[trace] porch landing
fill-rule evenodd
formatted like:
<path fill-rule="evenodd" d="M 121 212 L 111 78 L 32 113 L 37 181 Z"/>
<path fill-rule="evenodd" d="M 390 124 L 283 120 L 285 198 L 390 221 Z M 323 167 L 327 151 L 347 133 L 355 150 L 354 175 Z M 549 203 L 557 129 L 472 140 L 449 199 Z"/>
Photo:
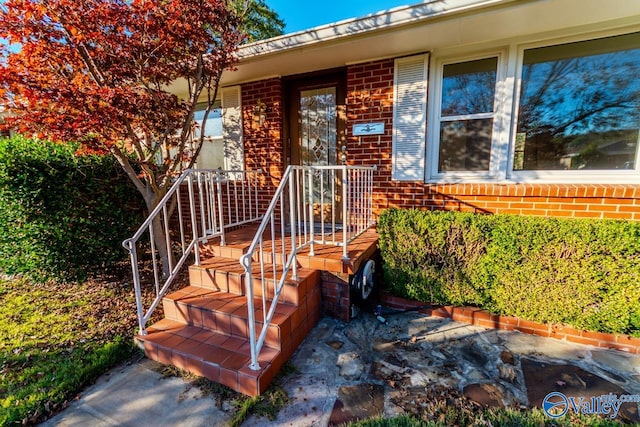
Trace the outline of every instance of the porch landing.
<path fill-rule="evenodd" d="M 201 266 L 189 266 L 189 285 L 164 297 L 162 303 L 165 318 L 149 327 L 146 335 L 136 337 L 148 357 L 164 364 L 173 365 L 227 386 L 236 391 L 253 396 L 261 394 L 318 321 L 322 310 L 322 278 L 329 274 L 345 277 L 348 287 L 348 277 L 356 272 L 361 265 L 376 252 L 378 239 L 375 229 L 369 229 L 348 245 L 348 260 L 343 260 L 343 247 L 315 244 L 313 257 L 307 247 L 297 255 L 298 279 L 288 276 L 273 318 L 267 329 L 265 343 L 258 357 L 260 370 L 249 369 L 250 351 L 245 274 L 239 260 L 249 247 L 257 229 L 257 224 L 226 232 L 226 245 L 222 246 L 219 239 L 213 239 L 203 246 Z M 264 286 L 260 283 L 254 284 L 254 299 L 257 335 L 266 326 L 261 322 L 264 312 L 262 293 L 269 302 L 273 296 L 274 281 L 273 260 L 268 249 L 264 254 L 267 273 Z M 276 237 L 276 241 L 264 240 L 264 248 L 283 244 L 282 237 Z M 284 235 L 284 244 L 290 244 L 290 235 Z M 254 260 L 253 269 L 260 269 L 259 260 Z M 281 263 L 276 258 L 275 267 L 279 272 Z M 334 238 L 339 241 L 341 231 Z"/>
<path fill-rule="evenodd" d="M 369 228 L 364 233 L 348 244 L 347 255 L 349 260 L 343 260 L 343 250 L 342 246 L 314 244 L 314 256 L 310 255 L 310 247 L 305 248 L 297 254 L 298 266 L 318 270 L 336 273 L 353 274 L 358 270 L 362 262 L 370 258 L 377 251 L 378 236 L 375 228 Z M 257 231 L 258 224 L 252 224 L 226 233 L 226 246 L 220 246 L 220 238 L 211 239 L 203 248 L 206 255 L 210 257 L 222 257 L 238 259 L 247 251 Z M 323 236 L 326 241 L 341 242 L 343 237 L 341 230 L 334 233 L 325 232 Z M 282 239 L 277 237 L 274 243 L 265 233 L 264 247 L 269 254 L 273 242 L 277 248 L 282 245 Z M 286 232 L 284 244 L 291 248 L 291 235 Z M 316 233 L 316 237 L 322 237 L 320 233 Z"/>

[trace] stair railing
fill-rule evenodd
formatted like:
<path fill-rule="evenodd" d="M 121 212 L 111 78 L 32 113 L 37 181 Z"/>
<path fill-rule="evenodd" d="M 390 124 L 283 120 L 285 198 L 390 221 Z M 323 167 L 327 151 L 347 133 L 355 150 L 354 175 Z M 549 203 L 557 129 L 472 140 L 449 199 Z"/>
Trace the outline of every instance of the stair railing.
<path fill-rule="evenodd" d="M 132 237 L 124 241 L 123 245 L 130 255 L 140 335 L 146 335 L 146 325 L 172 284 L 178 276 L 186 260 L 193 254 L 195 265 L 201 265 L 200 243 L 205 243 L 210 239 L 219 237 L 221 245 L 225 245 L 225 230 L 234 227 L 261 219 L 258 199 L 261 171 L 235 171 L 188 169 L 183 172 Z M 142 286 L 151 284 L 154 292 L 154 297 L 147 305 L 143 299 Z"/>
<path fill-rule="evenodd" d="M 309 247 L 309 255 L 314 256 L 315 245 L 343 246 L 343 260 L 348 260 L 348 244 L 374 224 L 372 204 L 374 167 L 344 166 L 288 166 L 247 252 L 240 261 L 245 270 L 245 286 L 248 310 L 248 323 L 251 357 L 250 369 L 259 370 L 258 356 L 265 342 L 268 326 L 273 319 L 282 290 L 287 279 L 298 280 L 296 255 L 303 249 Z M 259 308 L 254 307 L 256 294 L 261 299 Z M 261 320 L 255 318 L 261 314 Z"/>

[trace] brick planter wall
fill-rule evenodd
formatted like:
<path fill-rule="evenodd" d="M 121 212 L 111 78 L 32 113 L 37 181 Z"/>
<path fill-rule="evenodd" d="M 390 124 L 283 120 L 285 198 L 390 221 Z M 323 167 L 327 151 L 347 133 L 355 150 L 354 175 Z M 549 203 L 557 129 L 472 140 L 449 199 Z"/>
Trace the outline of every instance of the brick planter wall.
<path fill-rule="evenodd" d="M 495 315 L 485 310 L 473 307 L 433 306 L 423 302 L 411 301 L 382 292 L 380 296 L 380 304 L 398 310 L 416 310 L 426 315 L 450 319 L 460 322 L 488 328 L 510 331 L 518 331 L 523 333 L 562 340 L 575 343 L 590 345 L 601 348 L 621 350 L 633 354 L 640 354 L 640 338 L 631 337 L 623 334 L 612 334 L 574 329 L 568 326 L 551 324 L 544 324 L 508 316 Z"/>

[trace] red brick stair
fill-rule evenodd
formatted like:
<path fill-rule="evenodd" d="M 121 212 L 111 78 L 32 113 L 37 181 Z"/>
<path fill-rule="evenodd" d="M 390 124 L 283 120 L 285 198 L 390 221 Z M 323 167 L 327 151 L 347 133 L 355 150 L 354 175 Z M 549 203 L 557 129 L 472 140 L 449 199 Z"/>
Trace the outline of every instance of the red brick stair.
<path fill-rule="evenodd" d="M 190 266 L 189 271 L 190 285 L 168 295 L 163 299 L 164 319 L 149 327 L 146 335 L 137 337 L 148 357 L 161 363 L 173 365 L 227 386 L 236 391 L 253 396 L 261 394 L 318 320 L 320 316 L 319 271 L 299 267 L 297 281 L 290 276 L 286 280 L 273 318 L 268 327 L 264 345 L 258 359 L 261 369 L 257 371 L 249 369 L 250 359 L 247 302 L 245 294 L 245 273 L 237 258 L 243 249 L 226 249 L 216 249 L 217 255 L 204 261 L 201 266 Z M 258 279 L 254 286 L 254 305 L 256 309 L 256 335 L 263 329 L 262 285 Z M 272 299 L 274 286 L 273 273 L 266 272 L 266 300 Z M 258 263 L 253 266 L 253 271 L 261 271 Z"/>

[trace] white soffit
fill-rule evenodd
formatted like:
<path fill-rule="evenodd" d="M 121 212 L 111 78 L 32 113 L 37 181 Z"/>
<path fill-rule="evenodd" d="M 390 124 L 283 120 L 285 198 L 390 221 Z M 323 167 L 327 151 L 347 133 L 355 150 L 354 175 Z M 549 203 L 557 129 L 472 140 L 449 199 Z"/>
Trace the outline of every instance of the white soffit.
<path fill-rule="evenodd" d="M 263 79 L 268 77 L 291 75 L 343 66 L 347 64 L 382 58 L 394 57 L 442 48 L 451 48 L 502 40 L 507 41 L 535 34 L 547 34 L 573 28 L 583 28 L 590 31 L 640 22 L 640 1 L 616 0 L 435 0 L 412 6 L 396 8 L 361 18 L 347 20 L 242 46 L 238 53 L 239 61 L 236 70 L 224 73 L 222 84 L 227 85 Z"/>

